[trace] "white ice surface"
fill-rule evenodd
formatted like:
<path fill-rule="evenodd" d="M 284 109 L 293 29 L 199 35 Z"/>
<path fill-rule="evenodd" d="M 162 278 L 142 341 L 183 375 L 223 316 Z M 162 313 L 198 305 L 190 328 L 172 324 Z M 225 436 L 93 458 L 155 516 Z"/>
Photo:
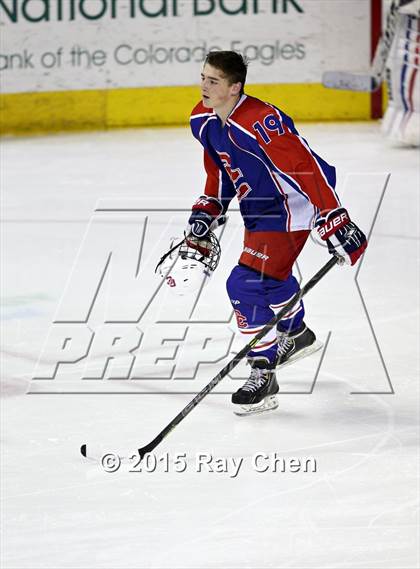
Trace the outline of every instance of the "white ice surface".
<path fill-rule="evenodd" d="M 94 213 L 99 204 L 138 209 L 188 208 L 203 186 L 201 151 L 187 129 L 137 130 L 2 140 L 2 424 L 2 566 L 6 568 L 313 568 L 418 568 L 418 272 L 419 157 L 416 150 L 390 147 L 381 139 L 377 124 L 309 124 L 300 127 L 314 149 L 338 167 L 338 192 L 356 222 L 369 232 L 375 219 L 369 246 L 355 283 L 356 268 L 336 268 L 306 297 L 307 322 L 328 345 L 315 383 L 320 353 L 284 369 L 278 376 L 281 389 L 279 408 L 270 414 L 244 418 L 233 415 L 229 395 L 241 382 L 227 377 L 155 450 L 159 458 L 169 454 L 169 473 L 161 461 L 154 472 L 129 472 L 132 465 L 123 463 L 117 473 L 105 473 L 99 464 L 84 460 L 79 453 L 80 444 L 88 443 L 88 452 L 130 453 L 151 440 L 225 364 L 241 343 L 230 344 L 235 327 L 224 290 L 225 280 L 241 248 L 241 222 L 234 211 L 222 238 L 223 263 L 201 296 L 191 326 L 184 323 L 191 304 L 189 300 L 178 303 L 162 288 L 139 326 L 146 334 L 137 356 L 147 380 L 82 380 L 84 363 L 70 367 L 54 380 L 32 380 L 37 362 L 51 368 L 55 354 L 42 349 L 71 275 L 90 220 L 99 220 L 103 238 L 127 248 L 128 264 L 134 234 L 139 238 L 144 227 L 144 212 Z M 181 233 L 186 214 L 150 212 L 148 218 L 139 290 L 124 290 L 124 275 L 115 270 L 113 309 L 130 307 L 138 294 L 144 298 L 158 286 L 152 265 L 164 251 L 169 233 Z M 255 472 L 251 458 L 259 452 L 285 457 L 316 458 L 317 472 Z M 197 471 L 197 454 L 210 452 L 215 458 L 244 459 L 239 473 Z M 310 242 L 298 261 L 305 281 L 328 259 L 324 249 Z M 83 277 L 97 261 L 97 255 L 84 248 L 77 265 Z M 90 373 L 99 373 L 107 353 L 105 348 L 88 361 Z M 128 364 L 123 351 L 109 364 L 117 375 Z M 172 352 L 161 343 L 166 330 L 173 351 L 178 344 L 175 360 L 155 360 Z M 175 472 L 175 453 L 187 453 L 185 472 Z M 157 379 L 171 368 L 175 366 L 174 379 Z M 172 323 L 153 327 L 154 320 L 163 316 Z M 198 360 L 211 362 L 200 366 L 195 379 L 191 379 Z M 79 280 L 75 303 L 86 291 Z M 378 210 L 388 172 L 392 175 Z M 243 364 L 235 377 L 247 373 Z"/>

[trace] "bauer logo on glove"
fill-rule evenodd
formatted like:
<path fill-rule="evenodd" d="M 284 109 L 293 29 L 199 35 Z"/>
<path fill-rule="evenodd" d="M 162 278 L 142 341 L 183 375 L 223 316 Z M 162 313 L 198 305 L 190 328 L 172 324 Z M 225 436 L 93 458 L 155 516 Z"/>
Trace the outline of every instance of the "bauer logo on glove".
<path fill-rule="evenodd" d="M 204 239 L 200 239 L 192 235 L 190 235 L 173 247 L 174 240 L 167 254 L 163 256 L 156 267 L 156 271 L 165 279 L 165 283 L 173 292 L 179 296 L 183 296 L 196 291 L 206 284 L 219 262 L 221 251 L 219 242 L 216 236 L 210 230 Z"/>
<path fill-rule="evenodd" d="M 320 215 L 315 222 L 315 226 L 321 239 L 327 243 L 329 252 L 342 258 L 347 264 L 354 265 L 365 250 L 367 246 L 367 239 L 363 232 L 350 219 L 348 213 L 344 208 L 341 207 L 330 211 L 324 215 Z"/>
<path fill-rule="evenodd" d="M 328 239 L 338 228 L 343 226 L 350 221 L 347 212 L 343 211 L 342 213 L 339 213 L 319 227 L 318 232 L 321 238 L 324 240 Z"/>

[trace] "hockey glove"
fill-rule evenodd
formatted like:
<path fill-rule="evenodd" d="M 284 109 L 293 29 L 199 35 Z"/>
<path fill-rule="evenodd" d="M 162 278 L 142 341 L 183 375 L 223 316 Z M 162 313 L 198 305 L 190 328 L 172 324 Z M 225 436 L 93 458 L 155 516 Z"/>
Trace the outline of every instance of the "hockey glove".
<path fill-rule="evenodd" d="M 364 234 L 350 219 L 346 210 L 340 207 L 329 212 L 324 216 L 320 215 L 315 223 L 319 236 L 327 243 L 329 252 L 337 255 L 344 259 L 347 264 L 354 265 L 365 250 L 367 246 L 367 240 Z"/>
<path fill-rule="evenodd" d="M 203 238 L 211 229 L 212 225 L 221 214 L 223 210 L 223 207 L 219 200 L 215 198 L 203 195 L 197 199 L 192 208 L 192 213 L 188 221 L 191 227 L 191 231 L 192 235 L 198 238 Z"/>

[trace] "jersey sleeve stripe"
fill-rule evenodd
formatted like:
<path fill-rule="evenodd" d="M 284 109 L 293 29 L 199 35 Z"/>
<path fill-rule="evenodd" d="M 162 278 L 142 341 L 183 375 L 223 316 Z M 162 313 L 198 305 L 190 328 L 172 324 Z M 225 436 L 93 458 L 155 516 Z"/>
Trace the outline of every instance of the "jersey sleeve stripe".
<path fill-rule="evenodd" d="M 231 119 L 229 119 L 226 121 L 233 125 L 241 131 L 249 136 L 255 140 L 256 140 L 256 136 L 240 125 L 236 122 Z"/>
<path fill-rule="evenodd" d="M 208 116 L 207 120 L 205 120 L 200 128 L 199 133 L 199 137 L 201 141 L 201 138 L 202 132 L 205 127 L 210 120 L 217 119 L 216 115 L 211 115 L 209 116 Z"/>
<path fill-rule="evenodd" d="M 310 148 L 305 139 L 303 139 L 299 134 L 298 138 L 301 143 L 304 147 L 312 156 L 318 168 L 318 170 L 323 178 L 327 187 L 331 190 L 340 206 L 340 202 L 334 188 L 328 179 L 328 175 L 327 168 L 322 166 L 322 164 L 319 159 L 318 155 Z"/>
<path fill-rule="evenodd" d="M 204 117 L 216 116 L 214 112 L 210 112 L 212 113 L 203 113 L 192 115 L 190 116 L 190 120 L 191 120 Z"/>

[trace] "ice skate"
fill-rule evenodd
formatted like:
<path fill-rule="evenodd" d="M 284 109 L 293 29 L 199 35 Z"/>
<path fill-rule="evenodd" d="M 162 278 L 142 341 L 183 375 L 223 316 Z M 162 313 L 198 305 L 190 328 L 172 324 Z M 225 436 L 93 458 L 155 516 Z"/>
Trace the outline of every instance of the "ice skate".
<path fill-rule="evenodd" d="M 319 350 L 323 347 L 323 343 L 317 340 L 315 335 L 303 322 L 299 329 L 291 333 L 277 331 L 278 343 L 278 347 L 277 368 L 283 367 L 290 364 Z"/>
<path fill-rule="evenodd" d="M 276 409 L 278 405 L 276 394 L 280 390 L 276 379 L 274 365 L 269 365 L 265 359 L 260 360 L 250 360 L 251 370 L 250 376 L 246 383 L 236 392 L 232 396 L 232 402 L 235 406 L 234 413 L 238 415 L 243 416 L 260 413 L 267 411 Z"/>

